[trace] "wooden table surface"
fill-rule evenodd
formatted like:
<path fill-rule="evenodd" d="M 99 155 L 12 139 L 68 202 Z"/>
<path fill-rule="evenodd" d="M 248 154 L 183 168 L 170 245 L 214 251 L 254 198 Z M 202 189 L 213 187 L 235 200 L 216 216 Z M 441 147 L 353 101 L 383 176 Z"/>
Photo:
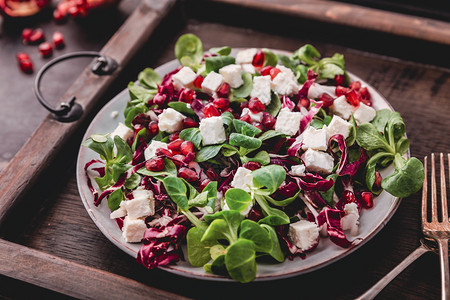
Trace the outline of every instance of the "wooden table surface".
<path fill-rule="evenodd" d="M 146 66 L 155 67 L 174 58 L 173 46 L 178 36 L 189 31 L 199 36 L 207 49 L 214 46 L 227 45 L 233 47 L 263 47 L 293 51 L 305 43 L 312 43 L 324 55 L 332 55 L 335 51 L 344 54 L 348 69 L 378 89 L 404 118 L 411 143 L 411 154 L 421 159 L 432 152 L 444 152 L 450 150 L 450 128 L 444 122 L 450 114 L 450 76 L 449 61 L 445 54 L 448 46 L 368 31 L 337 26 L 264 11 L 242 10 L 218 3 L 209 5 L 206 1 L 194 1 L 193 5 L 180 3 L 160 26 L 142 50 L 122 72 L 117 81 L 104 96 L 103 104 L 124 88 Z M 82 129 L 73 137 L 28 194 L 26 201 L 19 205 L 9 219 L 7 229 L 1 236 L 7 240 L 75 262 L 130 278 L 146 285 L 187 297 L 199 299 L 215 298 L 220 299 L 239 298 L 270 299 L 280 295 L 325 299 L 349 299 L 357 297 L 380 279 L 418 246 L 420 236 L 420 193 L 404 198 L 394 216 L 377 235 L 354 253 L 320 270 L 287 279 L 246 284 L 206 281 L 183 277 L 160 270 L 147 270 L 105 238 L 89 217 L 79 197 L 75 175 L 76 157 L 84 130 L 88 124 L 84 124 Z M 21 29 L 25 26 L 42 27 L 48 36 L 57 29 L 66 35 L 66 49 L 55 51 L 55 56 L 76 50 L 99 50 L 137 5 L 138 0 L 123 0 L 117 9 L 86 20 L 70 21 L 63 25 L 56 25 L 45 15 L 36 20 L 23 23 L 3 21 L 0 52 L 0 142 L 0 170 L 8 163 L 47 114 L 34 97 L 32 87 L 34 76 L 20 73 L 13 55 L 20 50 L 30 52 L 37 71 L 47 60 L 40 58 L 36 47 L 23 45 L 20 40 Z M 379 299 L 438 299 L 440 294 L 440 276 L 438 256 L 429 252 L 403 272 L 379 295 Z M 85 67 L 79 60 L 51 70 L 43 83 L 43 92 L 50 99 L 57 99 Z M 49 290 L 0 275 L 0 296 L 12 299 L 20 299 L 32 293 L 38 298 L 70 298 Z"/>

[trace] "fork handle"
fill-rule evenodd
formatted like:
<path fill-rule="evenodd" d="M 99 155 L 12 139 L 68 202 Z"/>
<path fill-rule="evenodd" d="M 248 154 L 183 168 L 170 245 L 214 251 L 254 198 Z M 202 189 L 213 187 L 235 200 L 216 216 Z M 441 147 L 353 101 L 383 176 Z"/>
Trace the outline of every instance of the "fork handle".
<path fill-rule="evenodd" d="M 421 245 L 408 256 L 398 265 L 380 280 L 373 286 L 363 294 L 359 297 L 354 300 L 370 300 L 375 298 L 378 294 L 382 290 L 399 274 L 407 267 L 418 258 L 425 253 L 432 250 L 428 249 Z M 447 262 L 447 270 L 448 268 L 448 260 Z"/>
<path fill-rule="evenodd" d="M 441 299 L 445 300 L 449 299 L 450 295 L 450 280 L 449 271 L 448 250 L 448 239 L 437 239 L 437 240 L 439 247 L 440 264 L 441 268 L 441 288 L 442 292 L 441 293 Z"/>

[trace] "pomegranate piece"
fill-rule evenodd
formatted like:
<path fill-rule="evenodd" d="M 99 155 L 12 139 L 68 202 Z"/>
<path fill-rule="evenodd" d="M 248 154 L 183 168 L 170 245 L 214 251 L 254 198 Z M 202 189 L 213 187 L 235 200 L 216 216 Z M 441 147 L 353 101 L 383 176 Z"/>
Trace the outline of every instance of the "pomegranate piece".
<path fill-rule="evenodd" d="M 250 161 L 250 162 L 245 163 L 243 166 L 243 167 L 248 169 L 252 171 L 256 170 L 257 169 L 261 168 L 261 163 L 257 162 Z"/>
<path fill-rule="evenodd" d="M 64 38 L 63 34 L 57 31 L 53 33 L 52 40 L 54 45 L 56 49 L 60 49 L 64 48 L 65 44 Z"/>
<path fill-rule="evenodd" d="M 265 58 L 265 55 L 263 51 L 259 50 L 254 56 L 252 61 L 252 65 L 256 68 L 260 68 L 263 67 Z"/>
<path fill-rule="evenodd" d="M 376 171 L 375 172 L 375 180 L 372 188 L 373 190 L 377 190 L 381 189 L 382 176 L 381 176 L 380 172 Z"/>
<path fill-rule="evenodd" d="M 263 125 L 261 123 L 257 122 L 253 122 L 252 125 L 257 128 L 261 130 L 262 133 L 265 129 Z"/>
<path fill-rule="evenodd" d="M 184 118 L 183 123 L 183 129 L 190 128 L 198 127 L 199 125 L 200 124 L 193 119 L 189 117 L 185 117 L 187 118 Z"/>
<path fill-rule="evenodd" d="M 26 53 L 22 52 L 20 52 L 16 54 L 16 57 L 18 61 L 19 62 L 23 60 L 31 60 L 30 56 Z"/>
<path fill-rule="evenodd" d="M 276 118 L 268 113 L 265 112 L 263 113 L 262 124 L 265 128 L 270 129 L 274 128 L 276 122 Z"/>
<path fill-rule="evenodd" d="M 332 105 L 333 105 L 334 100 L 333 97 L 326 93 L 322 93 L 318 98 L 318 101 L 321 101 L 323 103 L 322 107 L 328 107 Z"/>
<path fill-rule="evenodd" d="M 188 89 L 184 89 L 180 92 L 179 96 L 179 100 L 186 103 L 192 103 L 192 102 L 195 97 L 195 92 L 192 90 Z"/>
<path fill-rule="evenodd" d="M 205 78 L 201 75 L 198 75 L 195 79 L 193 83 L 196 88 L 201 89 L 201 85 L 204 79 Z"/>
<path fill-rule="evenodd" d="M 167 95 L 166 94 L 162 94 L 158 93 L 153 97 L 152 101 L 154 105 L 155 104 L 159 106 L 159 107 L 163 106 L 166 101 L 167 97 Z"/>
<path fill-rule="evenodd" d="M 281 70 L 277 68 L 273 68 L 270 70 L 270 74 L 272 81 L 281 71 Z"/>
<path fill-rule="evenodd" d="M 171 142 L 172 142 L 178 139 L 179 137 L 179 132 L 175 132 L 175 133 L 170 134 L 168 138 L 170 143 Z"/>
<path fill-rule="evenodd" d="M 211 181 L 211 180 L 207 178 L 203 180 L 202 180 L 199 186 L 200 191 L 204 191 L 203 190 Z"/>
<path fill-rule="evenodd" d="M 40 52 L 42 57 L 47 58 L 52 56 L 53 54 L 53 49 L 52 45 L 48 42 L 44 42 L 40 44 L 38 48 Z"/>
<path fill-rule="evenodd" d="M 270 75 L 270 71 L 274 68 L 273 67 L 269 65 L 264 67 L 263 67 L 260 72 L 261 75 L 264 76 Z"/>
<path fill-rule="evenodd" d="M 159 130 L 158 122 L 156 121 L 151 121 L 148 126 L 149 134 L 152 137 L 158 134 Z"/>
<path fill-rule="evenodd" d="M 309 109 L 310 105 L 310 100 L 307 98 L 303 98 L 301 99 L 300 99 L 297 105 L 297 107 L 299 110 L 300 112 L 301 107 L 303 107 L 307 109 Z"/>
<path fill-rule="evenodd" d="M 38 13 L 46 6 L 51 4 L 51 0 L 30 0 L 26 1 L 10 0 L 0 0 L 0 14 L 1 14 L 7 17 L 17 17 L 19 18 L 24 17 L 28 17 L 34 15 Z"/>
<path fill-rule="evenodd" d="M 359 106 L 359 97 L 358 93 L 354 90 L 349 90 L 345 95 L 345 96 L 347 100 L 351 105 L 355 107 Z"/>
<path fill-rule="evenodd" d="M 342 86 L 337 86 L 335 90 L 335 94 L 338 96 L 341 96 L 346 94 L 348 90 L 348 89 Z"/>
<path fill-rule="evenodd" d="M 155 150 L 155 154 L 156 156 L 160 156 L 173 157 L 172 152 L 167 149 L 163 148 L 158 148 Z"/>
<path fill-rule="evenodd" d="M 226 98 L 218 98 L 213 101 L 213 104 L 217 109 L 226 110 L 229 108 L 230 101 Z"/>
<path fill-rule="evenodd" d="M 33 29 L 29 28 L 24 28 L 21 35 L 24 43 L 27 43 L 30 37 L 33 33 Z"/>
<path fill-rule="evenodd" d="M 27 43 L 32 44 L 37 44 L 44 41 L 45 40 L 45 36 L 43 30 L 39 28 L 37 29 L 35 29 L 29 37 L 27 41 Z"/>
<path fill-rule="evenodd" d="M 249 100 L 248 107 L 251 111 L 251 112 L 256 114 L 257 113 L 262 112 L 265 110 L 265 106 L 258 98 L 254 97 Z"/>
<path fill-rule="evenodd" d="M 371 100 L 371 96 L 369 90 L 368 91 L 367 87 L 362 87 L 360 90 L 360 92 L 362 99 Z"/>
<path fill-rule="evenodd" d="M 164 166 L 165 166 L 163 158 L 157 157 L 153 158 L 146 162 L 145 167 L 150 171 L 157 172 L 163 170 Z"/>
<path fill-rule="evenodd" d="M 350 82 L 349 89 L 351 89 L 357 91 L 359 91 L 361 88 L 361 82 L 359 81 L 355 81 L 351 83 Z"/>
<path fill-rule="evenodd" d="M 346 204 L 352 203 L 356 203 L 358 206 L 359 208 L 360 204 L 358 200 L 353 192 L 349 190 L 345 190 L 342 195 L 341 198 L 345 207 Z"/>
<path fill-rule="evenodd" d="M 342 85 L 344 84 L 345 80 L 345 76 L 343 75 L 335 75 L 335 79 L 334 77 L 335 83 L 337 86 Z"/>
<path fill-rule="evenodd" d="M 249 114 L 245 114 L 239 118 L 240 120 L 248 123 L 251 123 L 251 116 L 250 118 Z"/>
<path fill-rule="evenodd" d="M 181 153 L 185 155 L 188 155 L 190 153 L 195 153 L 194 146 L 194 144 L 190 141 L 184 141 L 180 146 Z"/>
<path fill-rule="evenodd" d="M 33 73 L 33 64 L 31 60 L 29 59 L 23 59 L 19 61 L 19 67 L 21 70 L 23 72 L 28 74 Z"/>
<path fill-rule="evenodd" d="M 195 182 L 199 179 L 197 173 L 193 170 L 185 167 L 181 167 L 178 171 L 178 176 L 184 179 L 189 182 Z"/>
<path fill-rule="evenodd" d="M 216 116 L 220 116 L 220 113 L 215 106 L 211 103 L 209 104 L 208 104 L 203 108 L 203 112 L 207 118 L 210 117 Z"/>
<path fill-rule="evenodd" d="M 363 191 L 365 192 L 361 192 L 360 197 L 361 195 L 361 202 L 363 207 L 366 208 L 372 208 L 374 204 L 373 199 L 373 195 L 372 193 L 368 191 Z"/>
<path fill-rule="evenodd" d="M 223 98 L 227 98 L 229 96 L 231 89 L 229 84 L 227 83 L 223 83 L 218 89 L 216 92 L 219 97 Z"/>
<path fill-rule="evenodd" d="M 184 140 L 179 138 L 175 140 L 174 141 L 169 143 L 167 146 L 167 148 L 173 151 L 180 151 L 180 147 L 181 145 L 184 141 Z"/>

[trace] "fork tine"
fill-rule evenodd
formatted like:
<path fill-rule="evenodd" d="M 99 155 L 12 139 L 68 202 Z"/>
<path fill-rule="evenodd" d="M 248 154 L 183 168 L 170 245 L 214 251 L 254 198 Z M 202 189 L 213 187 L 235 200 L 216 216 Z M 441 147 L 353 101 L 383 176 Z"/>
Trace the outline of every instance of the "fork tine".
<path fill-rule="evenodd" d="M 446 189 L 445 170 L 445 166 L 444 162 L 443 153 L 440 153 L 440 162 L 441 176 L 440 174 L 441 180 L 441 197 L 442 217 L 442 222 L 448 222 L 448 213 L 447 200 Z"/>
<path fill-rule="evenodd" d="M 438 222 L 437 201 L 437 192 L 436 181 L 435 162 L 435 155 L 433 152 L 431 155 L 431 161 L 432 159 L 431 166 L 431 173 L 432 171 L 431 180 L 431 202 L 432 222 Z"/>
<path fill-rule="evenodd" d="M 428 187 L 427 182 L 427 162 L 428 158 L 426 155 L 424 158 L 424 181 L 422 189 L 422 224 L 426 224 L 428 222 L 427 219 L 427 192 L 428 194 L 427 187 Z"/>

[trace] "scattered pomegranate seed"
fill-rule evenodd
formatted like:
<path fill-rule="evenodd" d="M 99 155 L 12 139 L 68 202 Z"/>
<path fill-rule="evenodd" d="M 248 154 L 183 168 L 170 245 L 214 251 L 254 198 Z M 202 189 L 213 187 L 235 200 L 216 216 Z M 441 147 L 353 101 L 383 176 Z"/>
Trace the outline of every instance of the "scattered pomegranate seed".
<path fill-rule="evenodd" d="M 193 83 L 196 88 L 201 89 L 201 85 L 204 79 L 205 78 L 201 75 L 198 75 L 195 79 Z"/>
<path fill-rule="evenodd" d="M 249 100 L 248 107 L 251 111 L 251 112 L 256 114 L 257 113 L 262 112 L 265 110 L 265 106 L 258 98 L 254 97 Z"/>
<path fill-rule="evenodd" d="M 156 157 L 146 162 L 145 167 L 149 170 L 155 172 L 157 172 L 163 170 L 164 166 L 165 166 L 163 158 L 157 157 Z"/>
<path fill-rule="evenodd" d="M 303 107 L 307 109 L 309 109 L 310 105 L 310 100 L 307 98 L 303 98 L 298 102 L 297 107 L 300 111 L 301 107 Z"/>
<path fill-rule="evenodd" d="M 192 119 L 193 118 L 187 117 L 183 120 L 183 129 L 190 128 L 198 127 L 199 125 L 199 123 Z"/>
<path fill-rule="evenodd" d="M 155 155 L 158 156 L 162 156 L 171 157 L 173 156 L 172 152 L 167 149 L 163 148 L 157 148 L 155 151 Z"/>
<path fill-rule="evenodd" d="M 133 124 L 134 134 L 136 136 L 138 132 L 145 128 L 142 124 L 135 124 L 134 126 Z"/>
<path fill-rule="evenodd" d="M 347 100 L 351 105 L 355 107 L 359 106 L 359 100 L 358 93 L 354 90 L 349 90 L 345 95 L 345 96 Z"/>
<path fill-rule="evenodd" d="M 281 71 L 281 70 L 277 68 L 273 68 L 270 70 L 270 74 L 272 81 Z"/>
<path fill-rule="evenodd" d="M 349 190 L 345 190 L 342 195 L 341 198 L 344 204 L 355 203 L 358 205 L 359 208 L 360 204 L 358 200 L 353 192 Z"/>
<path fill-rule="evenodd" d="M 47 58 L 52 56 L 53 54 L 53 49 L 52 45 L 48 42 L 44 42 L 40 44 L 38 48 L 42 56 L 42 57 Z"/>
<path fill-rule="evenodd" d="M 159 130 L 158 122 L 156 121 L 151 121 L 148 126 L 149 133 L 151 137 L 152 137 L 158 134 Z"/>
<path fill-rule="evenodd" d="M 252 65 L 257 68 L 263 67 L 265 58 L 265 55 L 263 51 L 259 50 L 254 56 L 252 61 Z"/>
<path fill-rule="evenodd" d="M 188 89 L 184 89 L 180 92 L 179 96 L 179 100 L 186 103 L 192 103 L 192 102 L 195 97 L 195 92 L 192 90 Z"/>
<path fill-rule="evenodd" d="M 26 43 L 30 40 L 29 39 L 33 33 L 33 29 L 29 28 L 26 28 L 22 30 L 22 38 L 24 43 Z"/>
<path fill-rule="evenodd" d="M 377 190 L 381 189 L 382 176 L 381 176 L 380 172 L 376 171 L 375 172 L 375 180 L 372 188 L 375 190 Z"/>
<path fill-rule="evenodd" d="M 22 59 L 24 60 L 19 61 L 19 68 L 20 68 L 22 72 L 29 74 L 33 72 L 33 64 L 31 60 L 27 59 Z"/>
<path fill-rule="evenodd" d="M 261 130 L 262 132 L 266 129 L 264 127 L 261 123 L 257 122 L 253 122 L 252 125 L 257 128 Z"/>
<path fill-rule="evenodd" d="M 248 169 L 252 171 L 256 170 L 257 169 L 261 168 L 261 163 L 257 162 L 250 161 L 250 162 L 245 163 L 243 166 L 243 167 Z"/>
<path fill-rule="evenodd" d="M 53 33 L 52 40 L 55 47 L 55 48 L 60 49 L 64 48 L 65 44 L 64 38 L 63 34 L 57 31 Z"/>
<path fill-rule="evenodd" d="M 198 180 L 198 176 L 196 172 L 193 170 L 185 167 L 181 167 L 178 171 L 178 176 L 188 181 L 189 182 L 194 182 Z"/>
<path fill-rule="evenodd" d="M 250 118 L 249 114 L 245 114 L 239 118 L 240 120 L 248 123 L 251 123 L 251 116 Z"/>
<path fill-rule="evenodd" d="M 184 141 L 184 140 L 179 138 L 175 140 L 174 141 L 169 143 L 167 146 L 167 148 L 173 151 L 180 151 L 180 147 L 181 145 Z"/>
<path fill-rule="evenodd" d="M 16 54 L 16 57 L 18 61 L 19 62 L 23 60 L 30 60 L 30 56 L 26 53 L 22 52 L 20 52 Z"/>
<path fill-rule="evenodd" d="M 220 114 L 216 107 L 211 103 L 209 104 L 208 104 L 203 108 L 203 112 L 207 118 L 210 117 L 216 116 L 220 116 Z"/>
<path fill-rule="evenodd" d="M 175 133 L 170 134 L 168 138 L 170 143 L 171 142 L 172 142 L 178 139 L 179 137 L 180 132 L 179 134 L 179 132 L 175 132 Z"/>
<path fill-rule="evenodd" d="M 359 91 L 361 88 L 361 82 L 359 81 L 355 81 L 351 83 L 350 82 L 349 89 L 351 89 L 357 91 Z"/>
<path fill-rule="evenodd" d="M 35 29 L 29 37 L 27 41 L 28 43 L 33 44 L 37 44 L 45 40 L 45 36 L 43 30 L 39 28 L 37 29 Z"/>
<path fill-rule="evenodd" d="M 57 9 L 56 8 L 53 12 L 53 18 L 57 23 L 61 23 L 66 20 L 66 14 L 63 14 L 61 10 Z"/>
<path fill-rule="evenodd" d="M 260 72 L 261 75 L 264 76 L 270 75 L 271 68 L 272 70 L 273 68 L 273 67 L 269 65 L 264 67 L 263 67 Z"/>
<path fill-rule="evenodd" d="M 263 113 L 262 124 L 265 128 L 270 129 L 274 128 L 276 122 L 276 118 L 268 113 L 265 112 Z"/>
<path fill-rule="evenodd" d="M 218 98 L 213 101 L 213 104 L 217 109 L 226 110 L 229 108 L 230 101 L 226 98 Z"/>
<path fill-rule="evenodd" d="M 344 84 L 345 80 L 345 76 L 343 75 L 335 75 L 335 79 L 334 77 L 335 83 L 337 86 L 342 85 Z"/>
<path fill-rule="evenodd" d="M 360 101 L 366 105 L 372 107 L 372 105 L 373 105 L 371 100 L 369 100 L 361 98 Z"/>
<path fill-rule="evenodd" d="M 335 94 L 338 96 L 341 96 L 346 94 L 348 90 L 348 89 L 342 86 L 337 86 L 335 90 Z"/>
<path fill-rule="evenodd" d="M 200 191 L 204 191 L 203 190 L 211 181 L 211 180 L 207 178 L 203 180 L 202 180 L 199 186 Z"/>
<path fill-rule="evenodd" d="M 248 103 L 249 105 L 248 101 L 243 101 L 245 102 L 241 102 L 240 105 L 241 110 L 245 109 L 243 108 L 248 108 Z"/>
<path fill-rule="evenodd" d="M 184 165 L 184 162 L 183 162 L 185 158 L 185 156 L 181 154 L 177 154 L 173 156 L 174 160 L 172 160 L 174 164 L 178 167 L 180 167 Z"/>
<path fill-rule="evenodd" d="M 362 206 L 366 208 L 372 208 L 374 204 L 373 199 L 373 195 L 372 193 L 368 191 L 363 191 L 365 192 L 361 192 L 361 198 Z"/>
<path fill-rule="evenodd" d="M 334 100 L 333 97 L 326 93 L 322 93 L 318 98 L 318 101 L 322 101 L 323 104 L 322 107 L 328 107 L 332 105 L 333 105 Z"/>
<path fill-rule="evenodd" d="M 360 92 L 362 99 L 371 100 L 371 96 L 369 91 L 367 87 L 362 87 L 360 90 Z"/>
<path fill-rule="evenodd" d="M 180 149 L 182 154 L 187 155 L 190 153 L 195 153 L 194 146 L 194 144 L 190 141 L 185 141 L 181 144 Z"/>
<path fill-rule="evenodd" d="M 229 84 L 225 82 L 220 86 L 216 92 L 219 97 L 226 98 L 229 96 L 231 89 Z"/>

